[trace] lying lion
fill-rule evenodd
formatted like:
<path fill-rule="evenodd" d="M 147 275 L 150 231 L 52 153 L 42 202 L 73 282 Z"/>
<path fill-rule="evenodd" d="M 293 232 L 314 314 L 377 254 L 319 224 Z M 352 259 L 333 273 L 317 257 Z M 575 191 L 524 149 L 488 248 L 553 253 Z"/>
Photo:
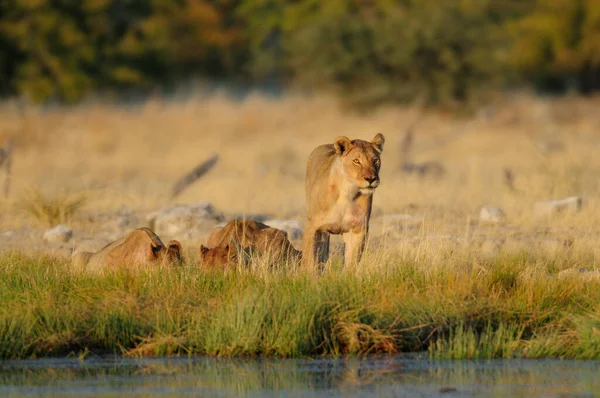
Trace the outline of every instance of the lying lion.
<path fill-rule="evenodd" d="M 201 246 L 200 251 L 200 259 L 205 262 L 209 260 L 209 256 L 216 262 L 228 261 L 232 256 L 238 255 L 241 248 L 244 252 L 245 258 L 251 253 L 255 253 L 259 255 L 268 255 L 272 261 L 288 261 L 297 262 L 301 257 L 301 252 L 295 249 L 288 239 L 287 232 L 269 226 L 260 222 L 252 220 L 232 220 L 223 227 L 216 230 L 209 236 L 207 244 L 208 248 Z M 228 247 L 227 254 L 217 248 L 224 248 Z M 213 250 L 218 250 L 213 255 Z"/>
<path fill-rule="evenodd" d="M 157 265 L 175 265 L 181 263 L 181 256 L 182 248 L 180 242 L 172 239 L 166 247 L 153 231 L 147 228 L 139 228 L 125 236 L 109 244 L 95 253 L 85 252 L 75 252 L 72 257 L 72 261 L 75 268 L 96 271 L 113 268 L 123 265 L 137 267 L 156 264 Z"/>
<path fill-rule="evenodd" d="M 236 263 L 237 265 L 240 257 L 238 254 L 239 248 L 227 245 L 224 247 L 219 247 L 209 248 L 201 244 L 199 252 L 198 264 L 201 268 L 215 270 L 232 270 Z"/>

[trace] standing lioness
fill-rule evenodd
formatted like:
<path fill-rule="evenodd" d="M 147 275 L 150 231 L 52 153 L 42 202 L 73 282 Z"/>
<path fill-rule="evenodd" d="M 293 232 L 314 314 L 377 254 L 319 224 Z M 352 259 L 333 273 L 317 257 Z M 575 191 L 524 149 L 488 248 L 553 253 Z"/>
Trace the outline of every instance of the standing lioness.
<path fill-rule="evenodd" d="M 302 264 L 305 268 L 314 269 L 316 260 L 320 263 L 326 262 L 329 254 L 329 234 L 343 234 L 345 246 L 345 267 L 358 261 L 363 252 L 368 232 L 372 204 L 373 192 L 379 185 L 380 156 L 385 140 L 383 134 L 377 134 L 371 142 L 358 139 L 352 140 L 344 136 L 337 137 L 332 144 L 322 145 L 313 150 L 308 160 L 306 179 L 307 221 L 305 227 L 303 243 Z"/>

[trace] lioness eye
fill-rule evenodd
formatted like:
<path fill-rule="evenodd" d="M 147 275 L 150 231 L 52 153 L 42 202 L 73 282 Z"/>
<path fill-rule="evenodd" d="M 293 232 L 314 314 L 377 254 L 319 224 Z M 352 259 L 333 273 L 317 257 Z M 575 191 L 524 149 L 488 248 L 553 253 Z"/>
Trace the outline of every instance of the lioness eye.
<path fill-rule="evenodd" d="M 353 162 L 354 164 L 359 165 L 360 165 L 360 163 L 359 159 L 354 159 Z"/>

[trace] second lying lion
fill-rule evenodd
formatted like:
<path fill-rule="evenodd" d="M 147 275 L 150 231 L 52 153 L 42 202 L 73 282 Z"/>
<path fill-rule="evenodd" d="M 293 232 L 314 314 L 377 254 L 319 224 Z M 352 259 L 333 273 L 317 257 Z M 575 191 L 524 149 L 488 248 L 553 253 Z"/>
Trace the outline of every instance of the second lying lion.
<path fill-rule="evenodd" d="M 301 258 L 301 252 L 295 249 L 288 239 L 286 232 L 254 220 L 232 220 L 223 227 L 216 230 L 208 238 L 207 247 L 201 246 L 200 251 L 200 263 L 226 267 L 226 263 L 237 262 L 237 251 L 232 248 L 238 248 L 244 251 L 245 257 L 250 253 L 256 253 L 260 255 L 268 255 L 272 262 L 290 261 L 295 262 Z"/>
<path fill-rule="evenodd" d="M 180 243 L 176 240 L 170 241 L 166 247 L 163 243 L 153 231 L 147 228 L 139 228 L 125 236 L 109 244 L 95 253 L 87 252 L 74 252 L 72 258 L 73 264 L 76 268 L 92 271 L 97 271 L 107 269 L 112 269 L 124 265 L 138 267 L 151 264 L 166 265 L 181 264 L 181 254 L 182 248 Z"/>
<path fill-rule="evenodd" d="M 199 258 L 198 262 L 201 267 L 206 269 L 223 270 L 228 270 L 233 269 L 234 265 L 238 263 L 238 256 L 236 248 L 230 246 L 209 248 L 201 244 L 199 251 Z"/>

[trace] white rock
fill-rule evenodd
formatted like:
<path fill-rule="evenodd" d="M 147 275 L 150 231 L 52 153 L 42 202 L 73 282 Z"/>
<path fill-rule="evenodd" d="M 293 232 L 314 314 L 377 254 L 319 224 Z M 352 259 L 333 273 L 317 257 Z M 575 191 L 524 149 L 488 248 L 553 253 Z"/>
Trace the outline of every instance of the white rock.
<path fill-rule="evenodd" d="M 533 211 L 535 216 L 547 216 L 560 213 L 562 214 L 567 213 L 575 213 L 582 209 L 583 203 L 583 198 L 576 196 L 565 198 L 566 199 L 548 201 L 542 202 L 538 202 L 534 204 Z"/>
<path fill-rule="evenodd" d="M 490 206 L 485 206 L 480 209 L 479 216 L 479 220 L 481 221 L 494 223 L 498 223 L 504 220 L 505 216 L 504 212 L 502 209 Z"/>
<path fill-rule="evenodd" d="M 270 226 L 287 232 L 288 234 L 288 238 L 293 240 L 297 239 L 301 239 L 303 235 L 303 227 L 302 223 L 296 220 L 279 220 L 274 219 L 270 220 L 267 220 L 263 223 Z"/>
<path fill-rule="evenodd" d="M 131 222 L 130 218 L 127 216 L 116 216 L 116 217 L 105 223 L 102 228 L 106 230 L 123 232 L 129 225 L 130 227 Z"/>
<path fill-rule="evenodd" d="M 63 225 L 59 225 L 46 231 L 43 236 L 44 241 L 51 243 L 63 243 L 67 242 L 72 238 L 73 232 L 71 229 Z"/>
<path fill-rule="evenodd" d="M 167 207 L 152 213 L 147 216 L 147 220 L 151 229 L 152 229 L 159 235 L 173 236 L 193 228 L 205 225 L 211 224 L 222 219 L 222 214 L 217 212 L 209 202 L 205 201 L 201 201 L 188 205 L 178 205 Z"/>

